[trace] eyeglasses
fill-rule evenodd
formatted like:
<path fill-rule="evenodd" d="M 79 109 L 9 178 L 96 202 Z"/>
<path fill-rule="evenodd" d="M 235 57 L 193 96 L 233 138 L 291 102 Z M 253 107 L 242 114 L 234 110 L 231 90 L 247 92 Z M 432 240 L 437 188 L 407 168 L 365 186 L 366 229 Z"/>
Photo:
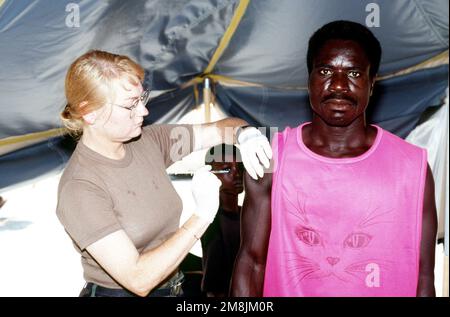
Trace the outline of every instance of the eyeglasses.
<path fill-rule="evenodd" d="M 141 101 L 145 107 L 146 103 L 147 104 L 150 98 L 150 91 L 148 90 L 144 90 L 142 94 L 132 102 L 133 103 L 129 106 L 114 104 L 113 105 L 126 109 L 130 111 L 130 118 L 133 118 L 135 115 L 136 109 Z"/>

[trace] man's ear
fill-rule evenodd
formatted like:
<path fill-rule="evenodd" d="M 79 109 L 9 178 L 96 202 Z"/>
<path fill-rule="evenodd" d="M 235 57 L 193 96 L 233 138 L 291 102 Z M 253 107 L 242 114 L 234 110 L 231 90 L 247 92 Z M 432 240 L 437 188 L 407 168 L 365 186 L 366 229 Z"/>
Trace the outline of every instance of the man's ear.
<path fill-rule="evenodd" d="M 91 111 L 82 115 L 83 118 L 85 122 L 91 125 L 95 123 L 97 116 L 97 112 L 98 111 L 95 110 Z M 82 101 L 79 106 L 81 109 L 85 107 L 88 103 L 87 101 Z"/>
<path fill-rule="evenodd" d="M 370 91 L 370 96 L 372 96 L 374 88 L 374 87 L 376 80 L 376 74 L 372 80 Z"/>

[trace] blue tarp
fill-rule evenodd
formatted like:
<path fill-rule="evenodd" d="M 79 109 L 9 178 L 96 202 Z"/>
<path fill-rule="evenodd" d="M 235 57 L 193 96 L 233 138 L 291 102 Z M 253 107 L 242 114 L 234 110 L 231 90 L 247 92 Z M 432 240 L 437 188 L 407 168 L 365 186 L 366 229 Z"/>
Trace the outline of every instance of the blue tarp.
<path fill-rule="evenodd" d="M 147 80 L 155 95 L 163 93 L 149 104 L 150 114 L 145 122 L 175 122 L 196 104 L 193 86 L 181 87 L 191 79 L 204 75 L 205 70 L 243 0 L 153 0 L 131 1 L 109 0 L 57 1 L 5 0 L 0 8 L 0 140 L 6 138 L 60 127 L 59 114 L 65 103 L 63 86 L 66 71 L 72 61 L 87 50 L 95 48 L 128 55 L 144 66 L 149 75 Z M 254 124 L 282 128 L 288 125 L 293 126 L 310 118 L 307 90 L 306 51 L 308 38 L 321 25 L 337 19 L 347 19 L 369 25 L 384 47 L 380 75 L 388 75 L 423 62 L 448 50 L 448 0 L 413 1 L 409 0 L 383 1 L 348 0 L 344 1 L 315 0 L 251 0 L 229 44 L 212 70 L 212 74 L 260 86 L 230 86 L 218 81 L 214 88 L 218 102 L 228 114 L 241 117 Z M 369 112 L 370 120 L 403 137 L 413 129 L 426 108 L 440 105 L 448 85 L 448 61 L 446 65 L 418 71 L 379 82 Z M 0 189 L 53 169 L 63 167 L 66 156 L 60 156 L 59 138 L 13 153 L 0 155 Z"/>

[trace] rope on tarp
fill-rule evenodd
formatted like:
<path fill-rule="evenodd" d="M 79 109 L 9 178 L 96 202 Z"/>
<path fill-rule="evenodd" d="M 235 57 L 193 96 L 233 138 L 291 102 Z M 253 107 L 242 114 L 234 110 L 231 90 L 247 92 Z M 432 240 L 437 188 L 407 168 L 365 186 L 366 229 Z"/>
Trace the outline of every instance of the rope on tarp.
<path fill-rule="evenodd" d="M 229 44 L 238 26 L 244 15 L 249 4 L 250 0 L 240 0 L 238 6 L 235 11 L 233 16 L 226 30 L 210 60 L 207 66 L 203 72 L 199 75 L 195 77 L 187 82 L 181 85 L 181 89 L 201 83 L 203 83 L 206 77 L 213 79 L 218 76 L 211 73 L 220 58 Z"/>
<path fill-rule="evenodd" d="M 227 47 L 238 26 L 244 15 L 249 4 L 250 0 L 241 0 L 232 18 L 230 23 L 221 40 L 208 65 L 202 74 L 209 74 L 214 68 L 217 62 Z"/>
<path fill-rule="evenodd" d="M 306 91 L 309 87 L 305 86 L 295 86 L 297 85 L 287 86 L 265 85 L 259 83 L 244 81 L 222 75 L 219 75 L 211 73 L 218 61 L 229 44 L 248 7 L 250 0 L 241 0 L 230 23 L 210 61 L 203 73 L 197 76 L 180 86 L 181 89 L 193 86 L 194 94 L 197 100 L 196 104 L 198 107 L 198 90 L 197 85 L 204 82 L 205 78 L 209 78 L 215 83 L 219 83 L 224 86 L 245 87 L 257 87 L 282 90 L 302 90 Z M 449 51 L 447 50 L 423 62 L 387 75 L 377 77 L 375 81 L 380 81 L 412 73 L 418 70 L 436 67 L 442 65 L 449 64 Z"/>
<path fill-rule="evenodd" d="M 416 65 L 414 65 L 405 69 L 397 71 L 391 74 L 389 74 L 382 76 L 377 77 L 376 81 L 379 81 L 392 78 L 401 76 L 412 73 L 419 70 L 432 68 L 443 65 L 448 64 L 449 64 L 449 50 L 447 50 L 431 58 Z"/>
<path fill-rule="evenodd" d="M 307 90 L 308 86 L 286 86 L 266 85 L 258 83 L 239 80 L 222 75 L 212 74 L 205 75 L 203 74 L 192 79 L 180 87 L 184 88 L 202 83 L 206 76 L 219 83 L 225 86 L 240 87 L 254 87 L 269 88 L 281 90 Z M 427 69 L 449 64 L 449 51 L 447 50 L 431 58 L 416 65 L 382 76 L 377 76 L 376 81 L 381 81 L 409 74 L 419 70 Z"/>
<path fill-rule="evenodd" d="M 36 143 L 55 137 L 62 136 L 66 134 L 67 130 L 63 128 L 56 128 L 49 130 L 38 132 L 22 135 L 9 137 L 2 139 L 0 139 L 0 156 L 5 154 Z"/>
<path fill-rule="evenodd" d="M 209 86 L 203 89 L 204 94 L 203 99 L 207 99 L 208 105 L 205 105 L 205 119 L 208 123 L 210 118 L 209 107 L 209 102 L 213 101 L 214 97 L 210 84 L 214 84 L 215 79 L 209 75 L 228 46 L 238 26 L 244 15 L 249 4 L 250 0 L 240 0 L 232 18 L 211 59 L 209 63 L 201 75 L 194 78 L 185 84 L 181 85 L 181 89 L 191 86 L 193 86 L 193 91 L 195 98 L 196 107 L 199 107 L 199 97 L 198 84 L 203 83 L 204 87 Z"/>

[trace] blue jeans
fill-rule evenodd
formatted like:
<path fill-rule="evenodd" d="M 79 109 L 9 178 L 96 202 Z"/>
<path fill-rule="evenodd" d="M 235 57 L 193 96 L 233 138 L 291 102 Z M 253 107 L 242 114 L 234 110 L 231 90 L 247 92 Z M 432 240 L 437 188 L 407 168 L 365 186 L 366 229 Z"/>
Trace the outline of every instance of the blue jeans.
<path fill-rule="evenodd" d="M 171 279 L 159 287 L 151 291 L 146 297 L 182 297 L 183 295 L 182 284 L 184 280 L 184 274 L 180 271 L 174 275 Z M 114 289 L 108 288 L 98 285 L 94 283 L 88 282 L 84 287 L 80 293 L 79 297 L 136 297 L 138 296 L 129 291 L 123 288 L 119 289 Z"/>

